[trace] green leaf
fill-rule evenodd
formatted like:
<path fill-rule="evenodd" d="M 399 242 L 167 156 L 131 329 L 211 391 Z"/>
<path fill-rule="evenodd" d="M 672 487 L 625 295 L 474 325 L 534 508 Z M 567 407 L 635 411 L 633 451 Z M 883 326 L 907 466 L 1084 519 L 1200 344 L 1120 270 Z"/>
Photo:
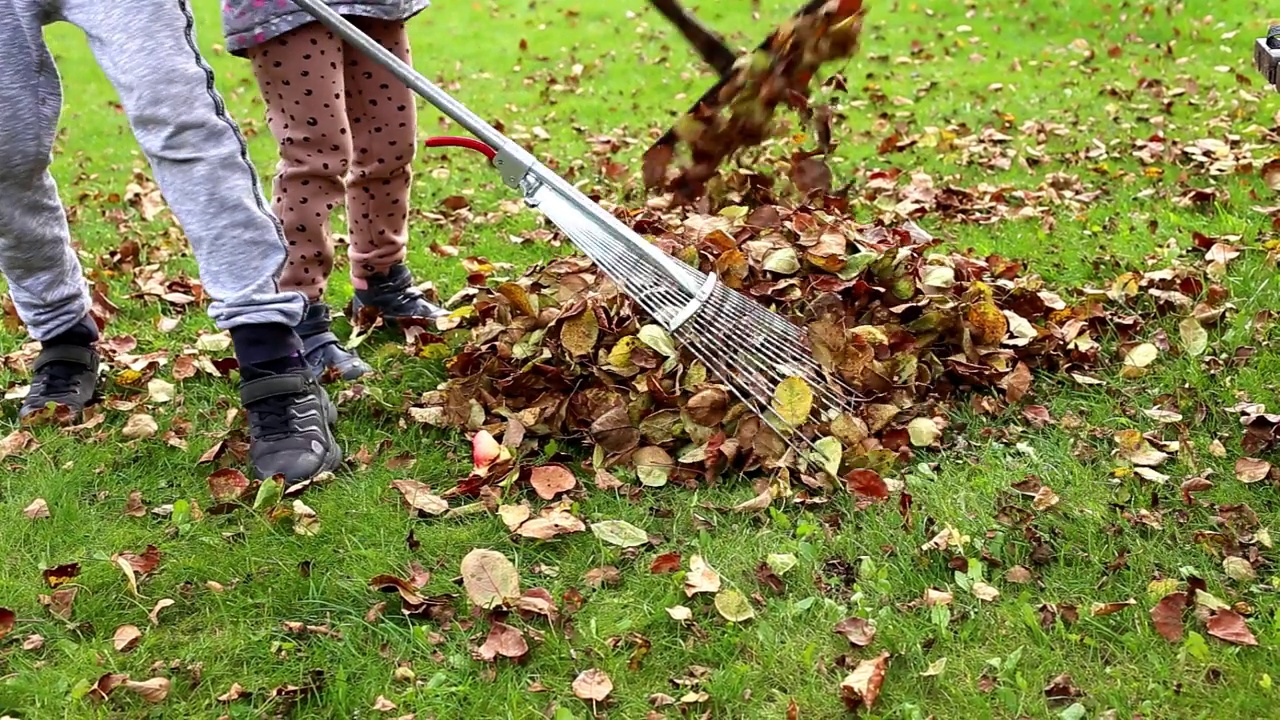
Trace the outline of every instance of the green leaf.
<path fill-rule="evenodd" d="M 1183 644 L 1184 651 L 1193 658 L 1202 662 L 1208 662 L 1211 658 L 1210 650 L 1203 636 L 1196 632 L 1189 630 Z"/>
<path fill-rule="evenodd" d="M 1207 332 L 1196 318 L 1189 317 L 1182 320 L 1179 324 L 1179 331 L 1184 352 L 1189 355 L 1195 357 L 1203 354 L 1207 348 L 1208 342 L 1208 336 Z"/>
<path fill-rule="evenodd" d="M 1084 720 L 1087 716 L 1087 711 L 1082 703 L 1076 702 L 1063 710 L 1058 716 L 1064 720 Z"/>
<path fill-rule="evenodd" d="M 643 326 L 639 331 L 638 336 L 642 342 L 651 348 L 669 358 L 678 357 L 674 342 L 665 329 L 658 325 L 651 324 Z"/>
<path fill-rule="evenodd" d="M 803 425 L 808 419 L 813 405 L 813 393 L 809 386 L 803 378 L 793 376 L 787 378 L 780 383 L 775 390 L 773 400 L 772 409 L 784 422 L 793 427 Z"/>
<path fill-rule="evenodd" d="M 768 271 L 786 275 L 792 274 L 801 269 L 797 254 L 794 248 L 787 247 L 776 250 L 767 255 L 763 262 L 763 268 Z"/>
<path fill-rule="evenodd" d="M 283 496 L 284 488 L 284 481 L 283 477 L 273 477 L 263 481 L 256 494 L 252 509 L 257 510 L 273 507 L 280 501 Z"/>
<path fill-rule="evenodd" d="M 793 554 L 788 553 L 782 554 L 775 554 L 771 553 L 766 556 L 766 563 L 771 570 L 778 576 L 783 576 L 797 565 L 797 557 Z"/>
<path fill-rule="evenodd" d="M 911 444 L 917 447 L 927 447 L 933 444 L 940 437 L 940 432 L 932 419 L 925 417 L 916 418 L 909 423 L 907 428 Z"/>
<path fill-rule="evenodd" d="M 647 446 L 635 452 L 632 456 L 640 483 L 649 487 L 661 487 L 666 485 L 674 464 L 673 460 L 665 450 L 656 446 Z"/>
<path fill-rule="evenodd" d="M 617 520 L 608 520 L 591 523 L 591 531 L 601 540 L 612 545 L 623 547 L 637 547 L 645 544 L 649 541 L 647 533 L 643 530 L 625 521 Z"/>
<path fill-rule="evenodd" d="M 731 622 L 743 622 L 754 617 L 754 612 L 747 599 L 740 591 L 733 589 L 723 589 L 715 595 L 714 604 L 720 615 Z"/>
<path fill-rule="evenodd" d="M 814 442 L 817 457 L 815 458 L 827 473 L 833 477 L 839 477 L 839 468 L 842 457 L 843 448 L 836 438 L 827 436 Z"/>

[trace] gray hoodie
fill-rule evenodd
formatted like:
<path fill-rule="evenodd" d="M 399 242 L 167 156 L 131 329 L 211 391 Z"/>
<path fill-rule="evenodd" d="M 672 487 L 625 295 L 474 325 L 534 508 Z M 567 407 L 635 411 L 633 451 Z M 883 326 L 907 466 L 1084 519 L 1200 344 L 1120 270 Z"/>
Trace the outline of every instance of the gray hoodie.
<path fill-rule="evenodd" d="M 223 0 L 222 11 L 223 25 L 228 51 L 235 55 L 244 56 L 246 50 L 315 20 L 290 0 Z M 348 17 L 355 16 L 394 21 L 407 20 L 430 5 L 429 0 L 332 0 L 325 3 L 338 13 Z"/>

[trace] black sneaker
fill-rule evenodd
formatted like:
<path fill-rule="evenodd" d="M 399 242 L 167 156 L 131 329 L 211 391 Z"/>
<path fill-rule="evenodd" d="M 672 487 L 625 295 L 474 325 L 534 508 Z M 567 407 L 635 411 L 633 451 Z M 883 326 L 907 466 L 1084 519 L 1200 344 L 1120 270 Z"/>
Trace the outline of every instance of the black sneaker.
<path fill-rule="evenodd" d="M 367 279 L 367 289 L 357 289 L 352 302 L 353 316 L 363 307 L 367 306 L 377 309 L 386 322 L 392 325 L 397 318 L 411 317 L 432 319 L 448 315 L 448 311 L 427 301 L 422 292 L 414 287 L 413 278 L 408 268 L 403 264 L 396 264 L 385 274 L 373 276 Z"/>
<path fill-rule="evenodd" d="M 300 369 L 241 382 L 240 391 L 241 401 L 247 413 L 250 435 L 250 459 L 258 479 L 267 479 L 278 474 L 283 475 L 287 486 L 310 479 L 320 473 L 336 469 L 341 460 L 341 451 L 335 438 L 336 411 L 327 394 L 308 370 Z"/>
<path fill-rule="evenodd" d="M 42 349 L 35 361 L 30 389 L 19 410 L 20 421 L 34 420 L 37 415 L 52 404 L 66 406 L 76 417 L 96 399 L 97 383 L 100 360 L 98 353 L 93 348 L 76 345 L 53 345 Z"/>
<path fill-rule="evenodd" d="M 303 343 L 305 360 L 317 376 L 322 376 L 326 370 L 332 368 L 343 380 L 354 380 L 373 370 L 355 352 L 342 347 L 338 337 L 332 332 L 330 309 L 327 304 L 321 302 L 310 304 L 303 320 L 295 329 Z"/>

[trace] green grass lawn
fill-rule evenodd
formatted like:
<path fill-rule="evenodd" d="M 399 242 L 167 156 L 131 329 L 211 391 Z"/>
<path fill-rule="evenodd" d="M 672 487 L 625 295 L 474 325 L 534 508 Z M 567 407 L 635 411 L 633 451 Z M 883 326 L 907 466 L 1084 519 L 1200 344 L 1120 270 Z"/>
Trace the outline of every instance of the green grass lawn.
<path fill-rule="evenodd" d="M 1195 235 L 1238 235 L 1243 254 L 1226 268 L 1235 313 L 1211 333 L 1205 358 L 1164 353 L 1142 379 L 1123 379 L 1111 345 L 1104 386 L 1037 377 L 1031 400 L 1070 422 L 1036 429 L 1016 410 L 991 418 L 963 412 L 953 418 L 950 448 L 904 470 L 917 522 L 908 529 L 891 503 L 858 511 L 847 498 L 813 510 L 782 506 L 754 517 L 714 511 L 751 498 L 749 482 L 725 482 L 699 491 L 647 488 L 639 500 L 591 487 L 574 508 L 586 520 L 624 519 L 665 540 L 630 553 L 602 543 L 588 531 L 547 542 L 513 541 L 498 516 L 410 519 L 389 483 L 407 476 L 445 490 L 471 470 L 470 447 L 464 437 L 414 423 L 398 411 L 402 395 L 422 394 L 445 378 L 440 361 L 406 358 L 394 335 L 374 335 L 361 351 L 379 374 L 363 384 L 384 402 L 368 397 L 346 400 L 339 425 L 346 455 L 352 459 L 332 483 L 305 493 L 321 522 L 313 537 L 245 510 L 193 519 L 182 504 L 212 506 L 205 479 L 215 466 L 196 463 L 227 432 L 234 385 L 203 374 L 176 382 L 173 361 L 212 325 L 199 309 L 128 297 L 138 289 L 130 276 L 97 260 L 132 238 L 141 249 L 140 263 L 194 276 L 194 262 L 167 217 L 145 223 L 124 197 L 135 169 L 145 167 L 111 90 L 81 36 L 63 25 L 48 29 L 67 92 L 55 170 L 84 262 L 111 290 L 119 311 L 107 337 L 133 336 L 138 353 L 168 351 L 168 363 L 155 375 L 178 388 L 170 402 L 154 403 L 114 367 L 102 424 L 75 431 L 39 428 L 34 445 L 0 461 L 0 605 L 17 613 L 16 629 L 0 641 L 0 715 L 19 717 L 270 717 L 285 705 L 279 687 L 317 688 L 297 693 L 296 717 L 382 717 L 374 702 L 381 696 L 398 707 L 388 718 L 834 718 L 846 715 L 838 686 L 853 665 L 882 651 L 893 653 L 882 693 L 864 718 L 1277 718 L 1280 571 L 1268 546 L 1255 580 L 1231 580 L 1206 533 L 1221 530 L 1212 508 L 1180 501 L 1179 483 L 1209 470 L 1213 488 L 1196 496 L 1215 505 L 1248 503 L 1261 524 L 1279 532 L 1277 484 L 1236 481 L 1239 416 L 1227 409 L 1241 401 L 1279 407 L 1280 331 L 1259 312 L 1280 309 L 1275 270 L 1263 245 L 1273 238 L 1271 217 L 1259 210 L 1277 200 L 1256 168 L 1272 156 L 1280 103 L 1249 67 L 1254 37 L 1264 32 L 1270 8 L 1257 1 L 1100 4 L 1091 0 L 872 4 L 863 51 L 841 71 L 848 91 L 830 94 L 838 114 L 836 184 L 854 183 L 856 195 L 879 170 L 927 173 L 936 185 L 1003 187 L 1013 209 L 1043 206 L 1044 217 L 961 222 L 953 213 L 929 212 L 915 219 L 950 245 L 1024 260 L 1053 287 L 1105 286 L 1122 270 L 1151 270 Z M 638 2 L 440 2 L 412 23 L 416 67 L 559 168 L 617 201 L 641 205 L 639 182 L 608 181 L 591 158 L 592 137 L 618 137 L 624 148 L 615 159 L 637 170 L 652 129 L 665 129 L 712 77 L 656 14 Z M 521 268 L 567 248 L 552 248 L 532 232 L 539 224 L 471 153 L 420 150 L 410 263 L 444 298 L 463 288 L 463 257 L 483 257 Z M 495 548 L 517 563 L 525 587 L 544 587 L 560 603 L 579 592 L 585 600 L 566 625 L 512 620 L 530 635 L 531 652 L 523 664 L 472 658 L 487 626 L 462 603 L 446 624 L 401 618 L 393 597 L 368 588 L 375 574 L 404 573 L 412 560 L 432 573 L 423 593 L 463 593 L 453 581 L 471 548 Z M 1189 618 L 1184 640 L 1162 638 L 1147 613 L 1168 587 L 1202 577 L 1208 593 L 1246 610 L 1257 648 L 1211 638 Z M 199 39 L 268 179 L 276 162 L 248 66 L 220 48 L 218 3 L 198 1 Z M 762 595 L 754 619 L 726 623 L 700 598 L 686 599 L 679 574 L 651 574 L 650 563 L 661 552 L 702 555 L 732 587 Z M 1114 473 L 1117 430 L 1154 431 L 1183 447 L 1161 470 L 1165 484 Z M 1009 489 L 1031 473 L 1062 500 L 1036 523 L 1050 556 L 1033 562 L 1033 544 L 994 519 L 1002 504 L 1028 504 Z M 704 18 L 741 47 L 753 45 L 793 8 L 775 0 L 762 3 L 759 21 L 746 1 L 705 3 Z M 963 552 L 1001 594 L 994 602 L 980 602 L 968 589 L 971 580 L 919 549 L 940 528 L 952 526 L 971 539 Z M 41 571 L 70 562 L 82 566 L 70 624 L 53 617 L 37 597 L 50 593 Z M 95 705 L 85 696 L 100 675 L 163 676 L 173 683 L 164 703 L 121 690 Z M 161 564 L 134 595 L 111 556 L 156 545 Z M 1170 148 L 1216 139 L 1217 169 L 1178 151 L 1144 162 L 1136 144 L 1162 132 Z M 598 667 L 613 679 L 611 703 L 593 708 L 570 691 L 578 672 Z M 782 594 L 765 593 L 754 571 L 770 553 L 794 553 Z M 866 648 L 853 647 L 831 629 L 852 614 L 875 621 L 877 636 Z M 126 441 L 120 432 L 134 412 L 149 412 L 159 434 Z M 1052 703 L 1044 690 L 1062 673 L 1084 694 L 1065 703 Z M 954 590 L 954 603 L 933 610 L 908 606 L 930 588 Z M 27 338 L 8 324 L 0 330 L 0 352 L 18 354 Z M 116 652 L 112 634 L 123 624 L 142 631 L 130 652 Z M 125 515 L 133 491 L 148 508 L 178 504 L 177 513 Z M 1017 584 L 990 567 L 1035 566 L 1034 583 Z M 1177 345 L 1177 317 L 1148 318 L 1146 338 L 1163 329 Z M 1164 426 L 1142 412 L 1157 405 L 1178 410 L 1186 420 Z M 886 214 L 892 202 L 860 202 L 854 213 L 864 221 Z M 285 623 L 325 624 L 342 636 L 290 633 Z M 457 132 L 423 107 L 422 133 Z M 0 387 L 16 389 L 26 382 L 11 365 L 0 364 Z M 1138 509 L 1164 513 L 1160 529 L 1129 522 Z M 51 518 L 29 520 L 22 511 L 38 497 L 47 501 Z M 0 437 L 16 429 L 16 400 L 4 403 Z M 449 216 L 446 196 L 467 196 L 470 217 Z M 1191 188 L 1216 191 L 1212 203 L 1179 203 Z M 1123 611 L 1095 616 L 1092 604 L 1137 600 Z M 615 582 L 593 588 L 592 569 L 614 566 Z M 331 293 L 336 306 L 350 298 L 343 269 Z M 677 624 L 664 609 L 693 607 L 694 622 Z M 902 151 L 881 154 L 894 136 L 916 142 Z M 244 698 L 221 704 L 217 698 L 239 683 Z M 431 245 L 458 245 L 458 257 L 442 257 Z M 385 617 L 366 617 L 376 602 L 390 601 Z M 162 316 L 181 321 L 167 334 L 156 329 Z M 677 704 L 653 708 L 654 694 L 672 695 Z M 1230 362 L 1238 347 L 1254 348 L 1244 363 Z M 1083 203 L 1061 191 L 1101 192 Z M 147 616 L 165 598 L 156 625 Z"/>

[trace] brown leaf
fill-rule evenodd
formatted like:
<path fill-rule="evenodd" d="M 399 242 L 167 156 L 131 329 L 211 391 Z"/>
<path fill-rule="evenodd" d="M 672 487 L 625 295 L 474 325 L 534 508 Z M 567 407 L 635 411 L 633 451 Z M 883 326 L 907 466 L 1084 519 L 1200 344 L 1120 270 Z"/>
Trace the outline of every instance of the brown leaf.
<path fill-rule="evenodd" d="M 159 564 L 161 557 L 160 551 L 153 545 L 148 545 L 141 555 L 128 552 L 119 553 L 118 558 L 129 564 L 136 573 L 144 575 L 148 574 L 156 570 Z"/>
<path fill-rule="evenodd" d="M 880 500 L 887 499 L 889 495 L 888 486 L 881 476 L 873 470 L 865 469 L 855 469 L 846 476 L 846 486 L 849 491 L 857 496 Z"/>
<path fill-rule="evenodd" d="M 423 605 L 427 600 L 417 593 L 417 589 L 401 578 L 389 574 L 377 575 L 369 581 L 370 587 L 381 592 L 398 592 L 403 602 L 409 605 Z"/>
<path fill-rule="evenodd" d="M 1103 616 L 1112 614 L 1123 610 L 1128 607 L 1136 605 L 1137 601 L 1131 598 L 1125 601 L 1105 603 L 1094 603 L 1091 608 L 1091 612 L 1093 616 Z"/>
<path fill-rule="evenodd" d="M 127 681 L 129 676 L 127 674 L 107 673 L 100 677 L 91 687 L 88 694 L 89 698 L 96 702 L 105 702 L 113 691 Z"/>
<path fill-rule="evenodd" d="M 124 687 L 140 696 L 144 701 L 155 704 L 162 702 L 167 698 L 171 684 L 168 678 L 159 677 L 139 682 L 127 680 L 123 683 Z"/>
<path fill-rule="evenodd" d="M 231 685 L 227 692 L 217 697 L 217 701 L 221 703 L 229 703 L 244 697 L 247 693 L 243 687 L 237 682 Z"/>
<path fill-rule="evenodd" d="M 1272 467 L 1268 461 L 1247 457 L 1238 459 L 1235 464 L 1235 475 L 1238 480 L 1244 483 L 1255 483 L 1264 479 L 1270 474 Z"/>
<path fill-rule="evenodd" d="M 1005 396 L 1006 402 L 1013 403 L 1019 402 L 1029 391 L 1032 381 L 1032 375 L 1027 363 L 1020 363 L 998 384 L 1006 391 Z"/>
<path fill-rule="evenodd" d="M 858 617 L 849 617 L 836 624 L 833 630 L 836 634 L 842 635 L 853 645 L 859 647 L 865 647 L 870 644 L 876 633 L 876 626 L 866 619 Z"/>
<path fill-rule="evenodd" d="M 41 635 L 33 634 L 26 637 L 21 647 L 25 651 L 33 651 L 40 650 L 44 645 L 44 639 Z"/>
<path fill-rule="evenodd" d="M 492 609 L 520 596 L 520 578 L 515 566 L 501 553 L 486 549 L 474 549 L 462 559 L 461 571 L 464 587 L 471 601 L 481 609 Z"/>
<path fill-rule="evenodd" d="M 851 712 L 863 708 L 869 710 L 877 697 L 885 678 L 890 653 L 886 651 L 874 658 L 860 661 L 853 671 L 840 684 L 841 697 Z"/>
<path fill-rule="evenodd" d="M 37 498 L 23 510 L 23 514 L 29 519 L 33 520 L 40 519 L 46 519 L 50 517 L 50 512 L 46 501 L 42 498 Z"/>
<path fill-rule="evenodd" d="M 41 574 L 47 586 L 51 588 L 56 588 L 75 579 L 81 573 L 81 568 L 79 562 L 73 562 L 45 569 Z"/>
<path fill-rule="evenodd" d="M 417 481 L 409 479 L 401 479 L 391 482 L 392 487 L 400 492 L 406 504 L 425 515 L 439 515 L 448 511 L 449 507 L 447 501 L 431 492 L 429 487 Z"/>
<path fill-rule="evenodd" d="M 150 621 L 153 626 L 159 626 L 159 621 L 158 616 L 161 611 L 175 604 L 174 600 L 167 598 L 163 598 L 157 602 L 151 611 L 148 616 Z"/>
<path fill-rule="evenodd" d="M 0 461 L 18 456 L 24 452 L 39 447 L 33 434 L 26 430 L 15 430 L 0 440 Z"/>
<path fill-rule="evenodd" d="M 519 629 L 497 621 L 493 621 L 488 636 L 478 652 L 479 658 L 487 662 L 492 662 L 499 656 L 514 659 L 520 659 L 529 653 L 529 647 L 523 633 Z"/>
<path fill-rule="evenodd" d="M 113 646 L 117 652 L 125 653 L 130 651 L 135 648 L 142 635 L 141 631 L 135 625 L 123 625 L 116 630 L 113 636 Z"/>
<path fill-rule="evenodd" d="M 377 712 L 389 713 L 398 709 L 397 705 L 386 698 L 385 696 L 379 695 L 375 700 L 372 709 Z"/>
<path fill-rule="evenodd" d="M 130 493 L 126 501 L 123 514 L 128 517 L 145 517 L 147 513 L 147 509 L 143 504 L 141 492 L 136 490 Z"/>
<path fill-rule="evenodd" d="M 1033 577 L 1029 569 L 1020 565 L 1016 565 L 1007 570 L 1004 577 L 1007 582 L 1022 584 L 1026 584 L 1033 581 Z"/>
<path fill-rule="evenodd" d="M 618 568 L 614 566 L 604 566 L 591 569 L 586 572 L 584 576 L 584 582 L 590 587 L 597 589 L 608 586 L 617 586 L 621 581 L 621 574 Z"/>
<path fill-rule="evenodd" d="M 1228 610 L 1217 610 L 1206 622 L 1208 634 L 1230 643 L 1240 645 L 1254 646 L 1258 645 L 1256 638 L 1248 628 L 1243 617 L 1234 611 Z"/>
<path fill-rule="evenodd" d="M 53 616 L 65 622 L 70 622 L 73 604 L 79 589 L 76 585 L 54 591 L 51 596 L 40 595 L 38 599 L 41 604 L 46 607 Z"/>
<path fill-rule="evenodd" d="M 650 569 L 651 574 L 664 574 L 676 572 L 680 569 L 682 559 L 680 553 L 676 552 L 670 552 L 656 556 L 651 564 Z"/>
<path fill-rule="evenodd" d="M 16 614 L 10 609 L 0 607 L 0 639 L 9 634 L 14 629 L 16 621 Z"/>
<path fill-rule="evenodd" d="M 1177 642 L 1181 640 L 1183 635 L 1183 613 L 1187 606 L 1187 595 L 1181 591 L 1165 595 L 1150 611 L 1151 618 L 1158 632 L 1167 640 L 1171 642 Z"/>
<path fill-rule="evenodd" d="M 241 472 L 233 468 L 221 468 L 208 476 L 207 483 L 211 495 L 215 503 L 223 503 L 239 501 L 244 498 L 248 491 L 250 483 L 247 477 Z"/>
<path fill-rule="evenodd" d="M 684 588 L 687 598 L 699 593 L 716 593 L 721 587 L 721 578 L 717 572 L 706 563 L 700 555 L 693 555 L 690 560 L 690 568 L 685 577 Z"/>
<path fill-rule="evenodd" d="M 604 671 L 593 668 L 581 672 L 574 680 L 571 687 L 574 695 L 581 699 L 596 702 L 604 701 L 613 690 L 613 683 Z"/>
<path fill-rule="evenodd" d="M 534 468 L 531 472 L 529 482 L 539 497 L 545 500 L 552 500 L 560 493 L 573 489 L 576 485 L 576 480 L 571 471 L 562 465 L 552 464 Z"/>
<path fill-rule="evenodd" d="M 1066 703 L 1085 694 L 1075 686 L 1069 674 L 1062 674 L 1054 678 L 1044 689 L 1043 692 L 1047 700 L 1052 703 Z"/>

